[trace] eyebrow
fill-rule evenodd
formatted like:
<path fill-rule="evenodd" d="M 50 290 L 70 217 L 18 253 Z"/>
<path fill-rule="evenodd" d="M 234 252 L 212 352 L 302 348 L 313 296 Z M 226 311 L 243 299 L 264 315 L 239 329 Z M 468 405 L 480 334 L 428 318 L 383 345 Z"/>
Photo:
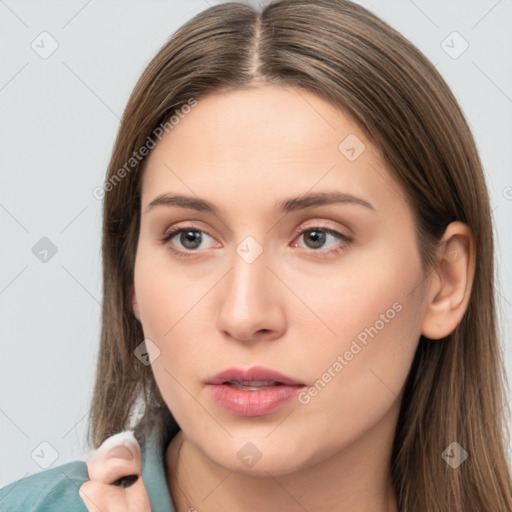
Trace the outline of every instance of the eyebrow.
<path fill-rule="evenodd" d="M 327 205 L 334 204 L 352 204 L 365 207 L 375 212 L 376 210 L 371 203 L 361 198 L 349 194 L 336 191 L 331 191 L 327 192 L 322 192 L 310 193 L 294 198 L 287 198 L 277 201 L 275 207 L 279 212 L 286 213 L 299 210 Z M 151 201 L 145 209 L 145 214 L 157 206 L 164 205 L 164 206 L 185 208 L 203 212 L 211 213 L 220 217 L 222 213 L 220 209 L 206 200 L 195 197 L 178 194 L 161 194 Z"/>

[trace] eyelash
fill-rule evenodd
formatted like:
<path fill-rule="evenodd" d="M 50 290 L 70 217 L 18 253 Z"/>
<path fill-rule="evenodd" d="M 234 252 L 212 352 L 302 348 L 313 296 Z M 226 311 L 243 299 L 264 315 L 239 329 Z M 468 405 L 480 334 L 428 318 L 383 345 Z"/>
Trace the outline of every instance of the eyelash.
<path fill-rule="evenodd" d="M 344 247 L 331 249 L 323 253 L 320 249 L 306 249 L 306 252 L 321 257 L 328 257 L 339 254 L 349 247 L 353 243 L 354 239 L 325 226 L 313 226 L 304 229 L 301 227 L 294 235 L 294 239 L 299 237 L 308 232 L 315 231 L 320 231 L 331 235 L 339 239 L 344 243 Z M 190 226 L 186 226 L 184 227 L 176 227 L 165 233 L 160 239 L 160 243 L 164 244 L 168 244 L 168 249 L 179 257 L 188 257 L 200 251 L 185 251 L 174 248 L 169 242 L 177 235 L 183 232 L 193 232 L 205 234 L 211 237 L 206 231 Z"/>

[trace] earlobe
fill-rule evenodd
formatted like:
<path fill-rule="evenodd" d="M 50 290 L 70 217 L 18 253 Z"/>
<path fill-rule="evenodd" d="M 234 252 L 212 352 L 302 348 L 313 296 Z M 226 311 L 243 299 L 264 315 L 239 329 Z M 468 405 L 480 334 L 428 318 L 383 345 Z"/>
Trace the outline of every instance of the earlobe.
<path fill-rule="evenodd" d="M 462 319 L 469 303 L 475 270 L 475 246 L 473 237 L 469 227 L 461 222 L 457 221 L 451 223 L 446 229 L 437 251 L 435 267 L 432 271 L 429 288 L 427 293 L 425 310 L 422 327 L 422 334 L 429 339 L 440 339 L 447 336 L 453 332 Z"/>

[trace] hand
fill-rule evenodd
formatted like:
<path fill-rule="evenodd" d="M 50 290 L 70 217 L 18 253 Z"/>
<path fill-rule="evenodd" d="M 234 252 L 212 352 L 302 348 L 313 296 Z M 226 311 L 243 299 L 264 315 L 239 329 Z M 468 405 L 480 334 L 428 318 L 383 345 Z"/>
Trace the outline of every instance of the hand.
<path fill-rule="evenodd" d="M 79 488 L 79 493 L 89 512 L 151 512 L 150 501 L 142 481 L 141 472 L 141 456 L 140 447 L 132 432 L 126 431 L 109 438 L 98 448 L 86 462 L 90 479 Z"/>

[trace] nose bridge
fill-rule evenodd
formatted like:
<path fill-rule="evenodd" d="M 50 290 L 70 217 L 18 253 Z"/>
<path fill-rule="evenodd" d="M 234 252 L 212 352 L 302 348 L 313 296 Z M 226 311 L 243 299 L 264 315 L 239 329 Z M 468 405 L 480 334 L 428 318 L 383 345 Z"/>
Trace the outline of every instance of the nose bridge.
<path fill-rule="evenodd" d="M 249 315 L 251 308 L 253 315 L 258 305 L 264 298 L 265 287 L 268 278 L 267 259 L 267 255 L 263 253 L 263 247 L 257 246 L 253 240 L 244 240 L 236 248 L 236 254 L 233 255 L 233 268 L 230 274 L 228 281 L 225 299 L 228 301 L 232 300 L 235 302 L 230 306 L 234 306 L 236 311 Z"/>
<path fill-rule="evenodd" d="M 236 247 L 232 262 L 232 269 L 228 274 L 223 285 L 219 302 L 218 321 L 218 329 L 228 333 L 234 338 L 249 340 L 260 331 L 273 332 L 270 336 L 276 336 L 283 326 L 284 315 L 279 304 L 278 296 L 274 292 L 271 282 L 272 274 L 267 268 L 268 260 L 268 255 L 260 244 L 252 237 L 247 237 Z"/>

